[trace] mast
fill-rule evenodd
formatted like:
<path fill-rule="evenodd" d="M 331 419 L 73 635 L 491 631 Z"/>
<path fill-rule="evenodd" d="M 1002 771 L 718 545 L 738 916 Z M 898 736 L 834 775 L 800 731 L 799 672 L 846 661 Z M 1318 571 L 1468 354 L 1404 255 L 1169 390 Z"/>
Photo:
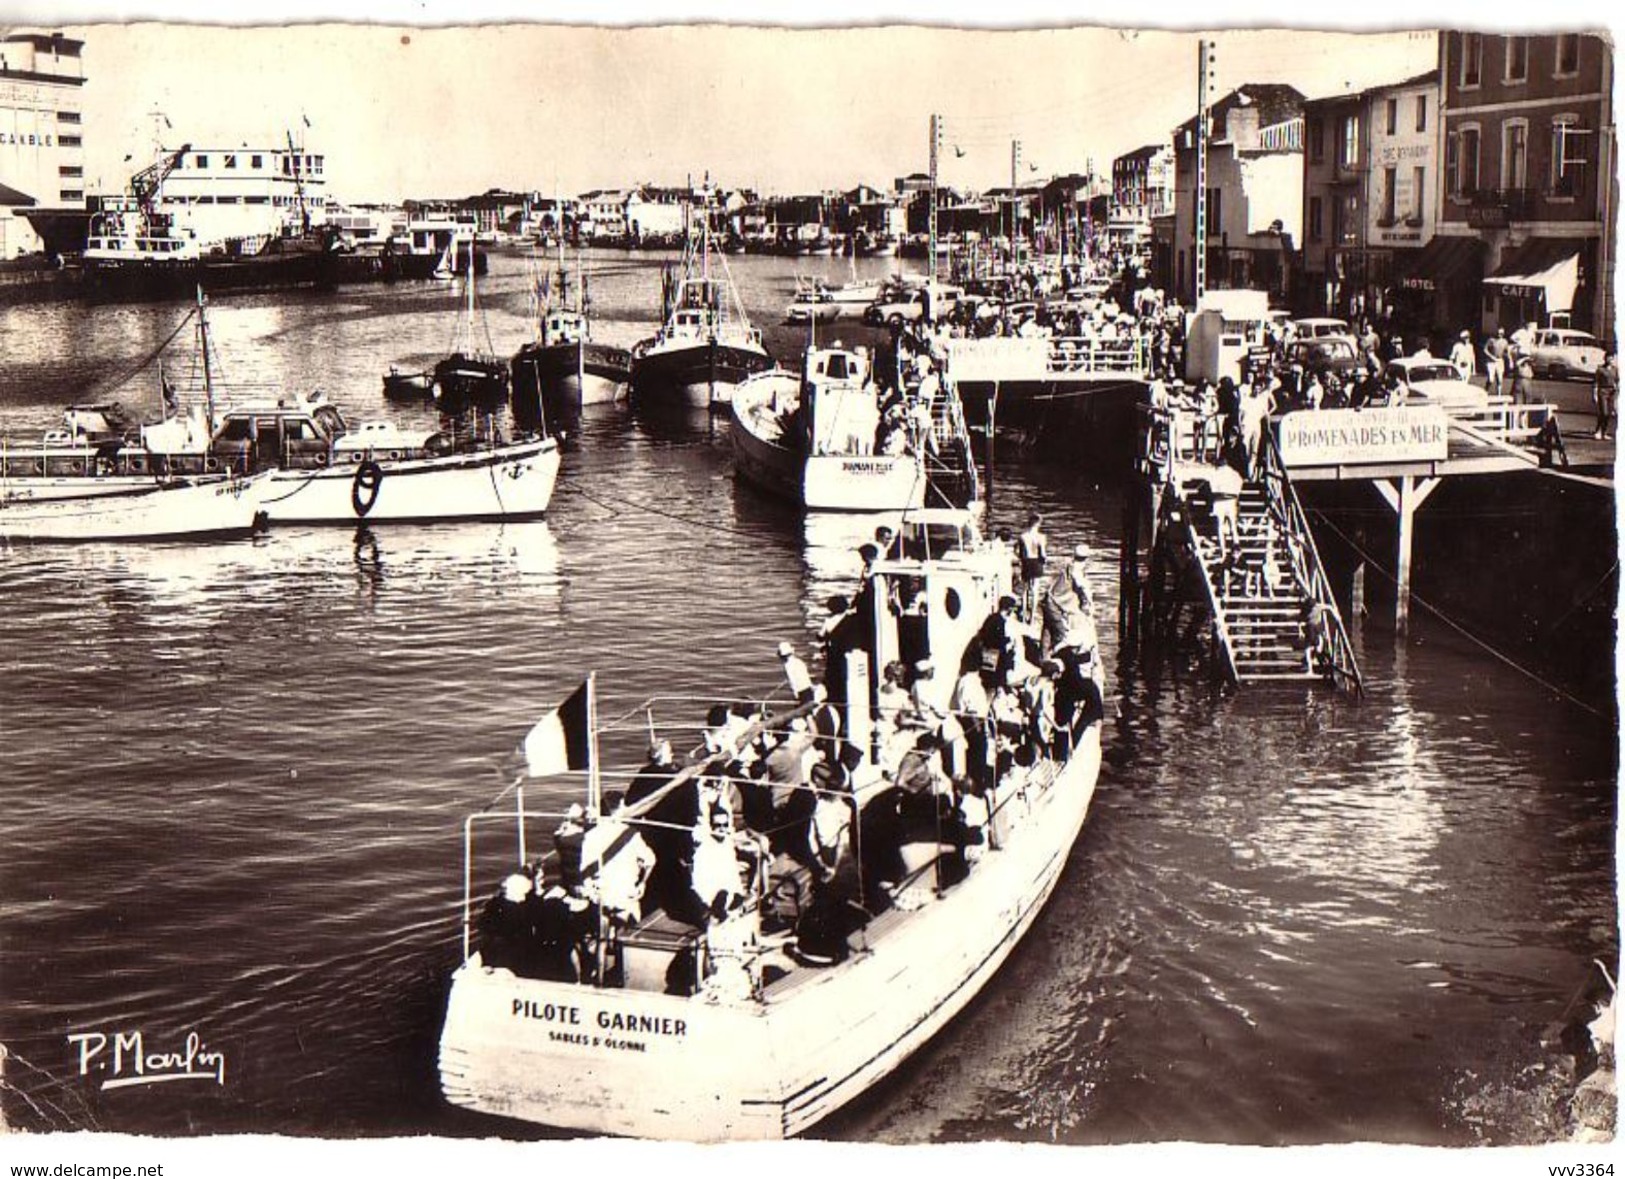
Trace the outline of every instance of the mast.
<path fill-rule="evenodd" d="M 212 369 L 206 317 L 206 298 L 200 283 L 196 289 L 196 298 L 199 317 L 198 333 L 201 345 L 204 380 L 205 403 L 207 416 L 206 429 L 212 437 L 215 426 L 215 408 L 212 385 Z"/>
<path fill-rule="evenodd" d="M 1209 109 L 1209 84 L 1215 61 L 1212 43 L 1206 40 L 1199 40 L 1198 106 L 1196 148 L 1195 234 L 1193 267 L 1194 283 L 1193 307 L 1199 305 L 1206 290 L 1207 264 L 1207 156 Z"/>

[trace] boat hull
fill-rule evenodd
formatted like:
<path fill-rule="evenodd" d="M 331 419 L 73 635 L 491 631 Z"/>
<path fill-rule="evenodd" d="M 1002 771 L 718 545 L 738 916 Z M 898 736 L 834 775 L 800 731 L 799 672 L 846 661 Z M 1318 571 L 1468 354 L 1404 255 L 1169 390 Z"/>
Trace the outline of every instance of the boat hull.
<path fill-rule="evenodd" d="M 1092 727 L 1017 828 L 962 881 L 839 965 L 814 970 L 780 996 L 769 986 L 761 1003 L 734 1007 L 667 995 L 525 979 L 470 959 L 454 975 L 440 1047 L 441 1084 L 449 1100 L 467 1108 L 590 1133 L 704 1141 L 776 1139 L 803 1133 L 884 1078 L 946 1025 L 976 996 L 1026 934 L 1055 887 L 1091 802 L 1100 764 L 1099 725 Z"/>
<path fill-rule="evenodd" d="M 521 347 L 511 364 L 512 406 L 517 426 L 522 429 L 561 428 L 574 426 L 584 406 L 614 403 L 625 396 L 630 385 L 631 361 L 629 350 L 589 341 Z"/>
<path fill-rule="evenodd" d="M 261 502 L 271 524 L 425 523 L 454 520 L 507 520 L 541 516 L 550 504 L 561 462 L 556 440 L 545 438 L 482 451 L 437 457 L 376 461 L 371 472 L 358 454 L 354 461 L 313 469 L 279 469 L 271 473 Z"/>
<path fill-rule="evenodd" d="M 732 405 L 730 437 L 737 473 L 747 481 L 767 491 L 817 511 L 876 512 L 916 508 L 924 505 L 927 481 L 923 465 L 913 455 L 805 455 L 772 435 L 767 423 L 774 391 L 759 379 L 738 390 Z M 780 395 L 793 395 L 798 383 L 794 377 L 786 377 Z"/>
<path fill-rule="evenodd" d="M 632 393 L 643 408 L 699 408 L 724 405 L 730 400 L 735 387 L 748 377 L 772 368 L 772 360 L 765 350 L 717 342 L 702 342 L 689 345 L 655 348 L 633 357 L 631 369 Z"/>
<path fill-rule="evenodd" d="M 262 496 L 269 484 L 268 475 L 245 480 L 226 480 L 158 486 L 149 480 L 144 489 L 119 495 L 97 495 L 72 498 L 0 499 L 0 537 L 9 542 L 56 543 L 119 541 L 190 540 L 248 535 L 260 525 Z"/>

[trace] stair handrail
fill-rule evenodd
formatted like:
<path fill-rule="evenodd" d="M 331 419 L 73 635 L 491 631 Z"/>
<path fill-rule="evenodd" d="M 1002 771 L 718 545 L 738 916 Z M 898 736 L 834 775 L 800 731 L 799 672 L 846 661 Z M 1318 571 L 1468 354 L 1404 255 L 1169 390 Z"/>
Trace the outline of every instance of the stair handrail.
<path fill-rule="evenodd" d="M 1331 676 L 1336 685 L 1358 700 L 1363 694 L 1363 680 L 1353 646 L 1328 578 L 1311 529 L 1279 452 L 1276 434 L 1272 428 L 1263 430 L 1263 485 L 1268 505 L 1279 505 L 1291 534 L 1296 535 L 1303 544 L 1307 568 L 1295 570 L 1316 602 L 1326 608 L 1330 621 L 1326 634 L 1331 647 Z"/>
<path fill-rule="evenodd" d="M 1239 684 L 1240 679 L 1221 595 L 1215 586 L 1188 508 L 1188 495 L 1175 495 L 1187 505 L 1180 521 L 1186 542 L 1196 559 L 1195 563 L 1201 571 L 1202 582 L 1222 658 L 1223 669 L 1232 684 Z M 1180 485 L 1174 484 L 1169 490 L 1172 495 L 1178 490 Z"/>

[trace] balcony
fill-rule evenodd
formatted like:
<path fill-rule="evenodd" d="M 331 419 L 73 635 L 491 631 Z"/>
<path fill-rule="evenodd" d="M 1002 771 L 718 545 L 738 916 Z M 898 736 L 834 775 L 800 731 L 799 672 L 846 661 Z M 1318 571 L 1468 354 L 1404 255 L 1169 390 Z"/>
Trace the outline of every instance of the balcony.
<path fill-rule="evenodd" d="M 1515 222 L 1530 220 L 1534 213 L 1538 193 L 1536 189 L 1525 187 L 1501 189 L 1477 189 L 1461 194 L 1469 203 L 1467 220 L 1469 225 L 1482 228 L 1500 228 Z"/>

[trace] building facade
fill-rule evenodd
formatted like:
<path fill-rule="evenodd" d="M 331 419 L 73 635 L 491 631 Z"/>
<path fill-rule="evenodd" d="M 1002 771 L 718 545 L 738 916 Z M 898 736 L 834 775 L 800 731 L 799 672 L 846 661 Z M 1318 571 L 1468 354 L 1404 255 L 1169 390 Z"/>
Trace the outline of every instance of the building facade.
<path fill-rule="evenodd" d="M 1249 288 L 1265 290 L 1284 301 L 1295 278 L 1292 254 L 1300 238 L 1304 205 L 1303 94 L 1284 84 L 1252 84 L 1236 89 L 1210 106 L 1207 173 L 1207 285 L 1211 288 Z M 1197 129 L 1194 117 L 1174 132 L 1175 183 L 1174 292 L 1188 306 L 1195 297 L 1195 240 Z"/>
<path fill-rule="evenodd" d="M 75 211 L 82 216 L 85 189 L 82 113 L 82 90 L 85 80 L 82 57 L 83 42 L 55 34 L 16 33 L 0 38 L 0 257 L 9 258 L 42 249 L 42 238 L 22 213 L 30 209 L 37 217 L 45 210 Z"/>
<path fill-rule="evenodd" d="M 1438 178 L 1439 98 L 1437 71 L 1355 93 L 1305 103 L 1303 282 L 1301 306 L 1311 312 L 1354 318 L 1364 315 L 1386 320 L 1404 276 L 1433 235 L 1438 203 L 1432 184 Z"/>
<path fill-rule="evenodd" d="M 1526 322 L 1568 323 L 1611 340 L 1613 315 L 1614 221 L 1616 198 L 1612 52 L 1604 38 L 1582 34 L 1502 35 L 1452 31 L 1440 36 L 1439 67 L 1443 89 L 1443 172 L 1440 185 L 1438 234 L 1455 238 L 1477 238 L 1484 243 L 1481 301 L 1469 326 L 1484 330 Z"/>
<path fill-rule="evenodd" d="M 1106 232 L 1111 248 L 1125 257 L 1132 257 L 1143 267 L 1151 257 L 1153 220 L 1172 212 L 1174 201 L 1174 153 L 1171 144 L 1150 144 L 1118 157 L 1113 161 L 1111 203 Z"/>

